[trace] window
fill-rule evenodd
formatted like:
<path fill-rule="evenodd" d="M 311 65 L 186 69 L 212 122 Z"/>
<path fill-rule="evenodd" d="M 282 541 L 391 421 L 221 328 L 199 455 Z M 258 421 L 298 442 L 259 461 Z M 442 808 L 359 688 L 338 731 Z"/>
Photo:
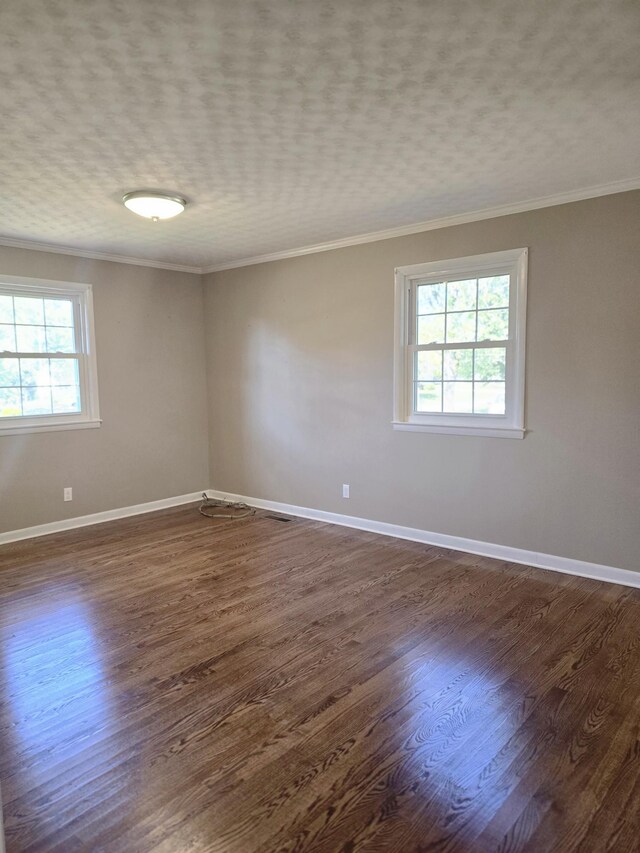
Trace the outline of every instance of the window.
<path fill-rule="evenodd" d="M 403 267 L 396 269 L 396 292 L 394 428 L 398 429 L 518 438 L 524 437 L 524 364 L 527 248 Z"/>
<path fill-rule="evenodd" d="M 100 426 L 99 415 L 91 285 L 0 276 L 0 434 L 10 434 Z"/>

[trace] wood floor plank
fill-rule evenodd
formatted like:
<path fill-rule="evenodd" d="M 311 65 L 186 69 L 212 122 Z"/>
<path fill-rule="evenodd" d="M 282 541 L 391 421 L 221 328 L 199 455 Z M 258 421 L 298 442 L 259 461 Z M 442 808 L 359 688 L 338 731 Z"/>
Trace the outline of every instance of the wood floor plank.
<path fill-rule="evenodd" d="M 9 853 L 53 851 L 270 853 L 274 851 L 532 851 L 640 851 L 640 596 L 638 591 L 299 519 L 283 525 L 262 512 L 240 522 L 210 521 L 188 506 L 0 547 L 0 773 Z"/>

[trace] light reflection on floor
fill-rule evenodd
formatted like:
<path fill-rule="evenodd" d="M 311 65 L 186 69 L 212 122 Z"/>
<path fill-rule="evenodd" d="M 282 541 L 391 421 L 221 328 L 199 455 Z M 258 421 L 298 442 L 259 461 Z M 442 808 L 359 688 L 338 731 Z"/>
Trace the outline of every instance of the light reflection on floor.
<path fill-rule="evenodd" d="M 388 688 L 399 697 L 400 708 L 395 716 L 394 747 L 406 756 L 387 781 L 390 785 L 390 795 L 420 797 L 424 805 L 413 807 L 421 810 L 436 800 L 454 809 L 474 800 L 483 791 L 477 807 L 464 814 L 465 809 L 461 807 L 460 820 L 483 823 L 487 820 L 481 804 L 485 799 L 492 812 L 512 791 L 499 776 L 495 778 L 496 753 L 514 748 L 514 755 L 522 747 L 513 741 L 522 722 L 517 700 L 522 697 L 522 684 L 518 685 L 507 654 L 501 666 L 487 666 L 481 649 L 441 649 L 425 654 L 418 651 L 397 668 L 390 667 L 395 683 Z M 470 730 L 475 733 L 471 742 L 468 734 Z M 457 820 L 451 812 L 449 820 Z"/>
<path fill-rule="evenodd" d="M 33 783 L 37 783 L 40 776 L 51 779 L 51 768 L 80 750 L 106 726 L 110 718 L 110 702 L 102 665 L 100 645 L 93 631 L 90 609 L 80 600 L 69 602 L 68 592 L 63 601 L 57 601 L 55 591 L 50 601 L 43 601 L 34 617 L 32 607 L 27 618 L 4 626 L 2 636 L 3 685 L 2 696 L 4 734 L 10 734 L 14 741 L 14 748 L 26 756 Z"/>
<path fill-rule="evenodd" d="M 404 755 L 384 783 L 389 798 L 412 799 L 415 816 L 431 809 L 434 821 L 446 817 L 451 830 L 460 822 L 485 825 L 489 813 L 508 797 L 512 790 L 492 774 L 496 752 L 508 743 L 522 722 L 514 711 L 514 699 L 522 695 L 522 686 L 517 687 L 507 653 L 497 665 L 495 646 L 491 650 L 494 662 L 488 667 L 486 657 L 491 649 L 480 645 L 456 648 L 454 642 L 442 637 L 418 644 L 412 652 L 404 650 L 401 658 L 387 669 L 388 692 L 397 697 L 395 712 L 373 721 L 370 733 L 379 726 L 389 751 Z M 94 628 L 95 620 L 90 608 L 76 595 L 72 600 L 53 589 L 49 600 L 44 600 L 22 620 L 11 614 L 13 623 L 2 628 L 3 687 L 0 708 L 4 715 L 2 731 L 13 738 L 13 749 L 23 756 L 32 787 L 44 782 L 52 793 L 56 787 L 53 777 L 81 752 L 103 738 L 116 710 L 103 665 L 104 650 Z M 127 807 L 132 815 L 136 800 L 127 796 Z M 465 807 L 481 791 L 481 796 L 470 808 Z M 473 743 L 469 743 L 469 731 L 475 732 Z M 447 810 L 432 808 L 437 801 Z"/>

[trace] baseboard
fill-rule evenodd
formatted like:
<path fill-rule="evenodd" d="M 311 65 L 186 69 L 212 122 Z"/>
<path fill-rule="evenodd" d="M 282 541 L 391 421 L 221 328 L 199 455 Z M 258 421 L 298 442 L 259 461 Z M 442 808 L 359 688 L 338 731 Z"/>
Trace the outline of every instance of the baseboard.
<path fill-rule="evenodd" d="M 232 494 L 216 490 L 205 490 L 210 497 L 245 502 L 255 507 L 393 537 L 494 558 L 567 574 L 633 587 L 640 588 L 640 573 L 618 568 L 532 551 L 383 522 L 267 500 Z M 0 545 L 160 510 L 198 501 L 203 491 L 192 493 L 49 523 L 17 530 L 0 533 Z"/>
<path fill-rule="evenodd" d="M 156 511 L 198 501 L 204 490 L 197 492 L 105 511 L 79 517 L 71 518 L 3 533 L 0 533 L 0 544 L 4 544 L 30 538 L 38 537 L 55 533 L 91 525 Z"/>
<path fill-rule="evenodd" d="M 398 538 L 470 553 L 548 570 L 621 585 L 640 588 L 640 573 L 628 570 L 543 553 L 408 527 L 278 502 L 231 494 L 216 490 L 208 490 L 207 494 L 213 498 L 244 502 L 254 507 L 328 523 L 339 525 Z"/>

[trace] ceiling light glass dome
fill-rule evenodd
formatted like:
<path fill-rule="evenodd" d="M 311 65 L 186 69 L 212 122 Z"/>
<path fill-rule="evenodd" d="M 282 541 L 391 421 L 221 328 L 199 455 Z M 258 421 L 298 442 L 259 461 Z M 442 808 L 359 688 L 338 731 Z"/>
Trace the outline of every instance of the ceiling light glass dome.
<path fill-rule="evenodd" d="M 171 218 L 183 212 L 186 206 L 186 200 L 182 197 L 147 191 L 134 191 L 123 196 L 123 203 L 130 210 L 140 216 L 156 221 Z"/>

